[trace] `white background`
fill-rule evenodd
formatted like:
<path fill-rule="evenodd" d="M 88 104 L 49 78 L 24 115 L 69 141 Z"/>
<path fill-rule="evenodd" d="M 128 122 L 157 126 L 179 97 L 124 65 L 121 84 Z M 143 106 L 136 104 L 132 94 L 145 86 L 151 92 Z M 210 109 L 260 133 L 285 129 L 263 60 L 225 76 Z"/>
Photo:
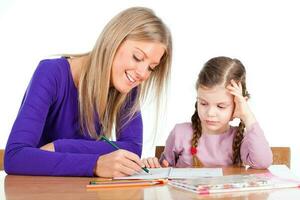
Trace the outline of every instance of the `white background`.
<path fill-rule="evenodd" d="M 0 149 L 5 148 L 6 142 L 20 105 L 24 92 L 37 65 L 40 60 L 54 54 L 65 53 L 79 53 L 89 51 L 93 46 L 95 41 L 105 24 L 116 14 L 122 10 L 132 6 L 145 6 L 153 9 L 170 28 L 173 36 L 174 54 L 170 87 L 168 98 L 168 110 L 165 114 L 165 121 L 161 121 L 155 142 L 151 133 L 153 125 L 153 118 L 150 114 L 150 106 L 145 106 L 144 113 L 144 143 L 143 156 L 152 156 L 154 152 L 154 145 L 163 145 L 170 131 L 176 123 L 188 121 L 193 112 L 196 93 L 194 86 L 198 73 L 203 65 L 209 58 L 222 55 L 238 58 L 243 62 L 247 70 L 248 89 L 252 96 L 250 103 L 251 107 L 260 123 L 271 146 L 290 146 L 292 151 L 292 159 L 291 164 L 293 172 L 300 177 L 300 169 L 299 117 L 299 91 L 300 79 L 298 74 L 300 45 L 300 32 L 299 28 L 300 10 L 296 0 L 269 1 L 257 0 L 246 1 L 236 0 L 178 1 L 180 2 L 156 0 L 146 1 L 119 1 L 111 0 L 107 1 L 45 0 L 29 0 L 25 1 L 1 0 L 0 7 Z"/>

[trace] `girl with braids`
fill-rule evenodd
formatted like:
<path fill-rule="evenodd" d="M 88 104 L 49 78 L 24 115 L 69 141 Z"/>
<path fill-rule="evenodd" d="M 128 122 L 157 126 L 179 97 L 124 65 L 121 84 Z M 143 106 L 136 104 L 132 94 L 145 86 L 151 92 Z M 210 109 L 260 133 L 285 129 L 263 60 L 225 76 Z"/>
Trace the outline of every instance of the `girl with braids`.
<path fill-rule="evenodd" d="M 272 152 L 261 128 L 254 115 L 251 111 L 247 102 L 249 95 L 246 86 L 246 72 L 244 66 L 239 60 L 226 57 L 216 57 L 209 60 L 204 66 L 199 75 L 196 83 L 197 95 L 197 100 L 195 104 L 195 111 L 191 118 L 191 123 L 184 123 L 176 125 L 168 137 L 164 151 L 160 159 L 154 158 L 142 159 L 147 167 L 164 167 L 168 166 L 181 167 L 208 167 L 210 166 L 249 165 L 254 168 L 267 168 L 272 162 Z M 234 118 L 239 118 L 240 120 L 238 127 L 233 127 L 228 124 Z"/>

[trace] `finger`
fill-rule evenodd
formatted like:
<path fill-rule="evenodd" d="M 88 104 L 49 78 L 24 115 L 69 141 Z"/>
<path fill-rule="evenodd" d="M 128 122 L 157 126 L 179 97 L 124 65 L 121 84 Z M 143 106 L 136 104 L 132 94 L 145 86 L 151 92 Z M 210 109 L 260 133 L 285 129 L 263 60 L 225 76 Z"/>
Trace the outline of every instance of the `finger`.
<path fill-rule="evenodd" d="M 130 171 L 130 174 L 138 173 L 142 171 L 142 167 L 136 163 L 136 162 L 125 157 L 121 159 L 120 158 L 120 163 L 125 167 L 130 169 L 134 171 L 135 172 Z M 126 174 L 128 174 L 128 170 L 126 170 Z M 123 173 L 125 172 L 123 171 L 122 171 Z M 144 164 L 143 166 L 145 166 Z"/>
<path fill-rule="evenodd" d="M 149 158 L 147 159 L 149 164 L 151 168 L 156 168 L 154 162 L 154 158 Z"/>
<path fill-rule="evenodd" d="M 168 167 L 169 165 L 168 161 L 164 159 L 162 162 L 163 167 Z"/>
<path fill-rule="evenodd" d="M 144 163 L 142 162 L 138 155 L 135 154 L 126 150 L 122 150 L 122 153 L 124 153 L 124 156 L 130 160 L 131 160 L 133 161 L 141 167 L 145 167 Z"/>
<path fill-rule="evenodd" d="M 156 156 L 153 160 L 155 167 L 156 168 L 160 168 L 161 166 L 159 162 L 157 157 Z"/>
<path fill-rule="evenodd" d="M 147 168 L 150 168 L 150 166 L 147 159 L 142 159 L 142 161 Z"/>
<path fill-rule="evenodd" d="M 120 165 L 119 169 L 114 172 L 114 176 L 118 175 L 123 176 L 134 175 L 132 174 L 140 173 L 136 171 L 131 168 L 124 165 Z"/>
<path fill-rule="evenodd" d="M 231 85 L 236 88 L 239 88 L 237 82 L 236 81 L 232 79 L 231 81 Z"/>

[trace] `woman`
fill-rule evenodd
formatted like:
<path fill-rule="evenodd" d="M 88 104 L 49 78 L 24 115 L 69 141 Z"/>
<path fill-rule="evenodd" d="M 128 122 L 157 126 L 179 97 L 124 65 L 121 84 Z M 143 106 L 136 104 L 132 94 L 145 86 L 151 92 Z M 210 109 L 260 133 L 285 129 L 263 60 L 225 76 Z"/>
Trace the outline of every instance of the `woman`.
<path fill-rule="evenodd" d="M 134 7 L 123 11 L 113 18 L 106 26 L 100 35 L 92 51 L 82 55 L 70 55 L 66 57 L 41 61 L 33 76 L 23 99 L 22 104 L 7 143 L 4 163 L 5 171 L 10 174 L 69 176 L 93 176 L 110 177 L 130 175 L 140 171 L 144 165 L 139 158 L 142 150 L 142 120 L 139 108 L 141 100 L 146 98 L 150 89 L 154 89 L 159 104 L 162 91 L 166 85 L 170 72 L 172 45 L 170 32 L 164 24 L 149 8 Z M 96 139 L 103 135 L 110 136 L 116 132 L 116 143 L 122 150 L 115 151 L 108 143 Z"/>

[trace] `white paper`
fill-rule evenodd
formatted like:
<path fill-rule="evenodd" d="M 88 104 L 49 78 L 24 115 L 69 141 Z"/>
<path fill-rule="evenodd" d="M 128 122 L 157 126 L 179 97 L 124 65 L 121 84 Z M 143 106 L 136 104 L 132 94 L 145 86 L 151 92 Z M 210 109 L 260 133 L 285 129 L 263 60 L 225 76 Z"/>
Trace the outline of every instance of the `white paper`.
<path fill-rule="evenodd" d="M 149 171 L 150 173 L 148 174 L 144 172 L 130 176 L 124 177 L 117 177 L 114 179 L 167 179 L 165 178 L 174 179 L 183 179 L 187 178 L 189 179 L 203 177 L 210 177 L 223 176 L 222 168 L 150 168 Z"/>

